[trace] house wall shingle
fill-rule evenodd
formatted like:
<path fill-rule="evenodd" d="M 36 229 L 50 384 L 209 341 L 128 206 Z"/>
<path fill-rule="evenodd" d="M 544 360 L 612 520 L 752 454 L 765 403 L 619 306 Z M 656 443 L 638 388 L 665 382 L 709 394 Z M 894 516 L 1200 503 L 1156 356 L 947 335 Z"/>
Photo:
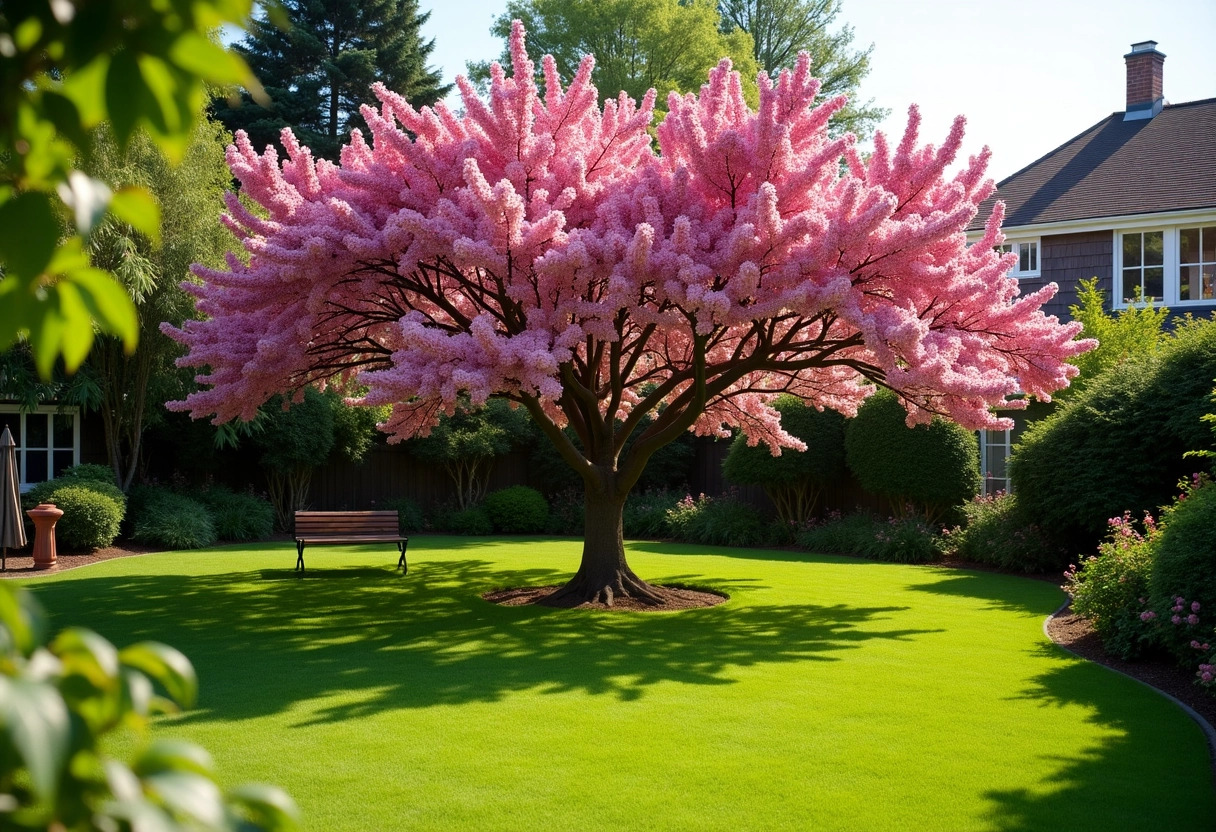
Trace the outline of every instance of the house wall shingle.
<path fill-rule="evenodd" d="M 1044 307 L 1044 311 L 1063 320 L 1071 319 L 1067 308 L 1077 303 L 1078 282 L 1094 277 L 1099 279 L 1098 287 L 1110 297 L 1113 271 L 1113 240 L 1111 230 L 1041 237 L 1041 277 L 1020 279 L 1023 294 L 1035 291 L 1048 283 L 1055 282 L 1061 289 Z"/>

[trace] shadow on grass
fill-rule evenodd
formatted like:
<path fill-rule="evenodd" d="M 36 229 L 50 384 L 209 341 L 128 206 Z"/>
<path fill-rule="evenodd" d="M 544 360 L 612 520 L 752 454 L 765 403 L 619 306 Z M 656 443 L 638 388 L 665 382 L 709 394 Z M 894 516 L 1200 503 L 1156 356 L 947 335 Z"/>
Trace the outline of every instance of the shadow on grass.
<path fill-rule="evenodd" d="M 905 608 L 798 605 L 748 606 L 730 604 L 676 613 L 614 613 L 497 606 L 481 600 L 478 593 L 501 586 L 555 584 L 569 577 L 566 571 L 511 569 L 476 559 L 416 563 L 405 580 L 390 569 L 309 570 L 303 580 L 277 569 L 226 574 L 98 576 L 37 586 L 38 599 L 59 619 L 96 629 L 120 646 L 150 637 L 173 645 L 191 657 L 203 682 L 201 709 L 186 719 L 207 720 L 213 708 L 228 720 L 277 713 L 302 700 L 342 693 L 341 703 L 316 714 L 311 721 L 341 721 L 388 709 L 496 701 L 515 692 L 555 693 L 577 691 L 629 700 L 644 697 L 647 687 L 663 681 L 712 686 L 732 683 L 732 668 L 778 662 L 816 662 L 836 660 L 839 654 L 873 639 L 909 639 L 932 630 L 882 627 L 883 619 Z M 689 574 L 680 581 L 721 588 L 724 584 Z"/>
<path fill-rule="evenodd" d="M 937 568 L 930 566 L 926 574 L 933 577 L 932 581 L 909 585 L 908 589 L 938 595 L 971 598 L 988 602 L 989 608 L 1018 613 L 1028 613 L 1046 615 L 1065 600 L 1063 592 L 1054 584 L 1033 578 L 997 573 Z"/>
<path fill-rule="evenodd" d="M 1216 827 L 1216 797 L 1207 745 L 1198 726 L 1188 718 L 1161 723 L 1161 697 L 1145 687 L 1111 683 L 1111 672 L 1094 664 L 1074 660 L 1053 645 L 1043 644 L 1040 649 L 1057 666 L 1035 678 L 1019 697 L 1039 702 L 1044 709 L 1079 705 L 1091 711 L 1086 720 L 1105 729 L 1107 736 L 1079 754 L 1052 758 L 1055 776 L 1039 790 L 994 788 L 983 796 L 992 802 L 991 828 L 1003 832 L 1025 832 L 1092 827 L 1096 806 L 1118 818 L 1110 828 L 1126 832 L 1157 832 L 1161 830 L 1210 830 Z M 1163 765 L 1171 771 L 1170 777 L 1144 776 L 1146 766 L 1158 772 Z"/>

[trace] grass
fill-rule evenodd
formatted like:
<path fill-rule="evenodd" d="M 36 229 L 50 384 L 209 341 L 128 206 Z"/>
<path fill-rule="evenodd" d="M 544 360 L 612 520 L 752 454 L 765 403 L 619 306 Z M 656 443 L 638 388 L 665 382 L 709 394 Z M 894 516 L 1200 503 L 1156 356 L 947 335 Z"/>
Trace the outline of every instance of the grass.
<path fill-rule="evenodd" d="M 1133 681 L 1065 654 L 1046 640 L 1040 623 L 1063 599 L 1050 584 L 1008 576 L 774 552 L 641 543 L 630 546 L 630 563 L 647 579 L 711 586 L 732 595 L 723 606 L 670 614 L 622 614 L 495 607 L 477 597 L 491 587 L 558 582 L 576 566 L 579 544 L 571 540 L 417 538 L 411 543 L 409 577 L 394 576 L 392 548 L 310 550 L 308 577 L 293 578 L 294 548 L 280 544 L 131 557 L 28 582 L 59 622 L 93 627 L 120 645 L 151 637 L 181 648 L 194 662 L 203 682 L 199 709 L 159 724 L 156 731 L 201 742 L 213 753 L 223 782 L 270 781 L 285 786 L 303 807 L 306 830 L 430 829 L 729 830 L 1160 830 L 1212 829 L 1216 806 L 1204 737 L 1198 727 L 1170 702 Z"/>

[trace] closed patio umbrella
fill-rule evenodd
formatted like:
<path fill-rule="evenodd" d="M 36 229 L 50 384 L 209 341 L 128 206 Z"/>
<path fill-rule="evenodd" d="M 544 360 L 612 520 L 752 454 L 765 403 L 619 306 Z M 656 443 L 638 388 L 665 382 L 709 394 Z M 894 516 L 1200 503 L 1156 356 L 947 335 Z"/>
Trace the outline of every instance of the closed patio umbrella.
<path fill-rule="evenodd" d="M 27 544 L 21 513 L 18 477 L 15 449 L 16 444 L 9 429 L 6 425 L 0 435 L 0 570 L 6 570 L 7 548 L 21 548 Z"/>

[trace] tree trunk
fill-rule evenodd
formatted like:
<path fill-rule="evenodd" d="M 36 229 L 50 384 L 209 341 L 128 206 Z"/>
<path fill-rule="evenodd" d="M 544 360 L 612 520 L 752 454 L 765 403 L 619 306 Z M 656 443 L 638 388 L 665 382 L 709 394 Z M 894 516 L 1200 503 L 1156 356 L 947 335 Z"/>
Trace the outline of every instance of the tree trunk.
<path fill-rule="evenodd" d="M 623 515 L 625 496 L 601 485 L 588 483 L 585 490 L 585 528 L 583 553 L 579 570 L 569 582 L 540 603 L 553 606 L 575 606 L 583 602 L 602 603 L 612 607 L 616 600 L 625 597 L 649 605 L 661 605 L 672 596 L 662 587 L 649 584 L 637 577 L 627 564 L 623 544 Z"/>

